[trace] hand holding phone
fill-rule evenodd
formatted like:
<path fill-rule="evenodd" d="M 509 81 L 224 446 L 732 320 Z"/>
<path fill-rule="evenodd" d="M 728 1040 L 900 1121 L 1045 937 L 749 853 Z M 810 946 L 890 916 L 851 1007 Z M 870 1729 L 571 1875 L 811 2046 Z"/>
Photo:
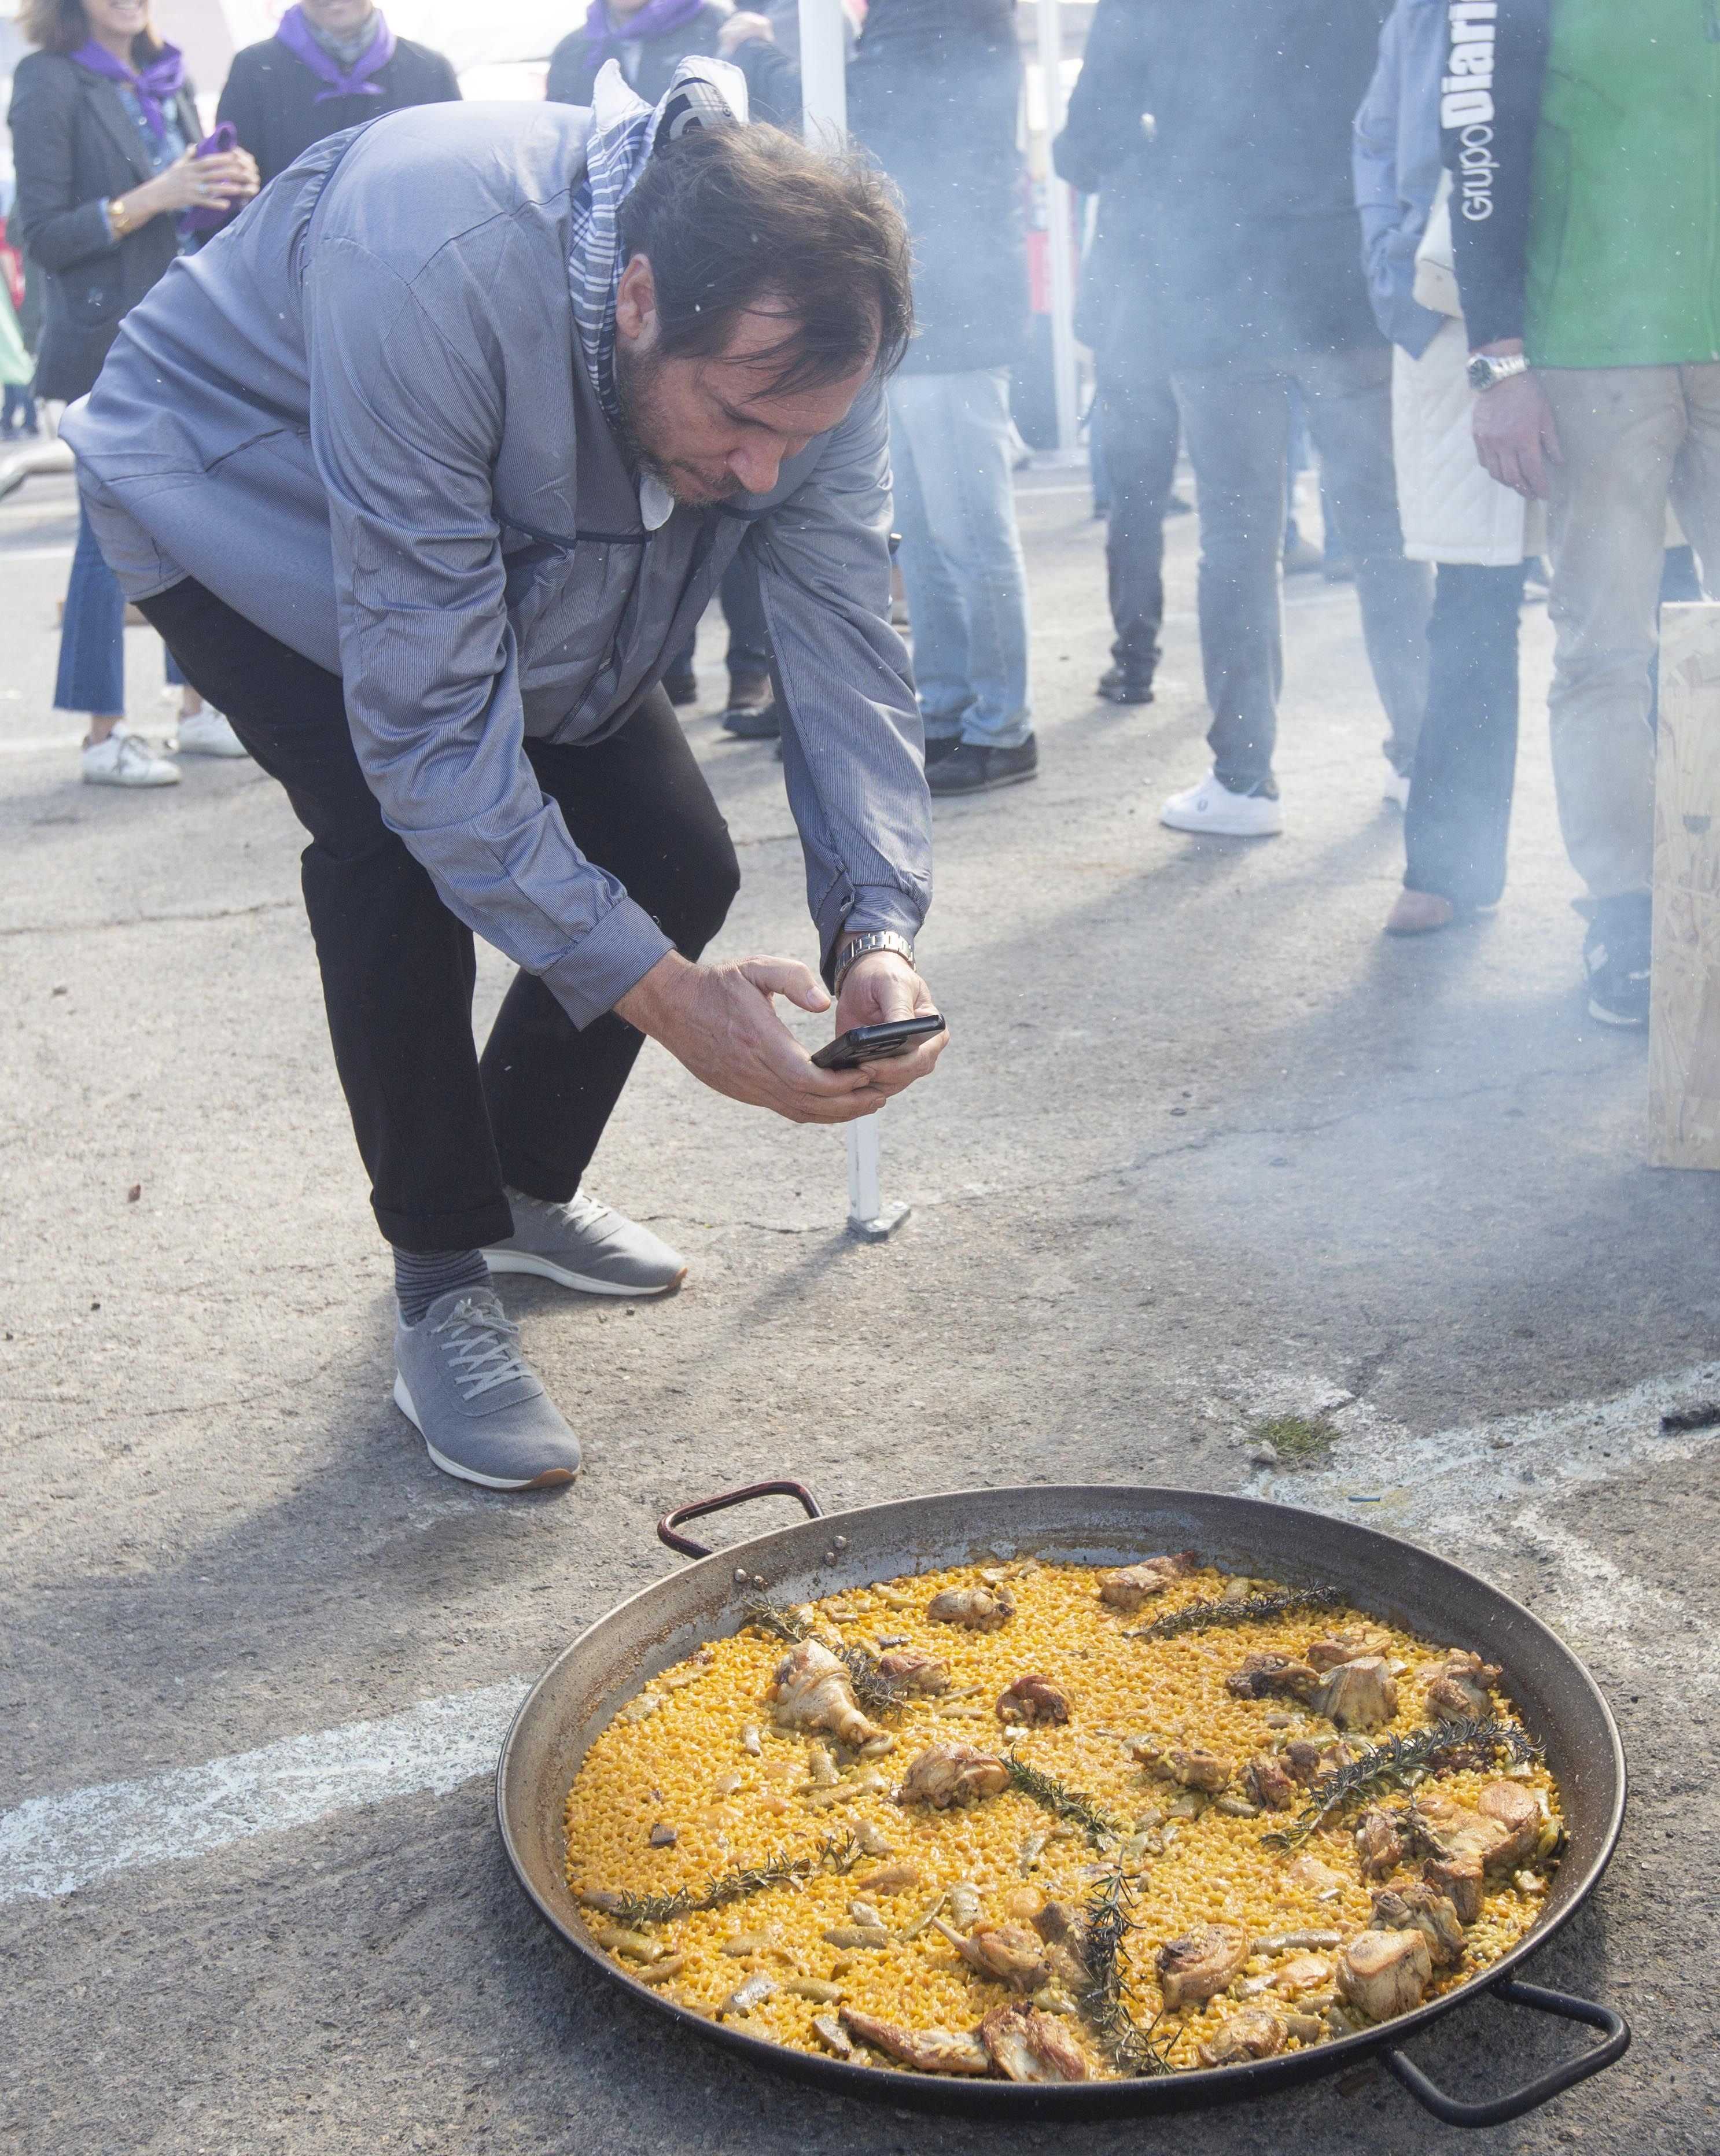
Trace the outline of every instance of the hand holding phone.
<path fill-rule="evenodd" d="M 946 1030 L 942 1015 L 931 1011 L 900 1019 L 850 1029 L 814 1053 L 810 1060 L 817 1068 L 831 1070 L 850 1070 L 867 1063 L 892 1059 L 910 1053 L 921 1041 Z"/>

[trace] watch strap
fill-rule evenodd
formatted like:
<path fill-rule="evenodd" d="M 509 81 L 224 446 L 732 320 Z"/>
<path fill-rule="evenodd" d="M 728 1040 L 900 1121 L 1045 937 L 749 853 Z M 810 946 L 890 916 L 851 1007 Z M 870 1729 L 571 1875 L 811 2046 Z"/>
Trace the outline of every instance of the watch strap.
<path fill-rule="evenodd" d="M 875 931 L 862 932 L 853 938 L 837 962 L 832 978 L 833 987 L 839 985 L 846 973 L 859 958 L 876 952 L 890 952 L 902 956 L 911 967 L 915 963 L 915 947 L 911 940 L 896 932 Z"/>

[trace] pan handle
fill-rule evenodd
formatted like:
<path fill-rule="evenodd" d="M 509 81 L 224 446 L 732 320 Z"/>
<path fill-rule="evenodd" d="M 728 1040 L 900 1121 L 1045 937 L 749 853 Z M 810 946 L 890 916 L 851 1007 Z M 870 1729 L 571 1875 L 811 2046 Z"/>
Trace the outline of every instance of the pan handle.
<path fill-rule="evenodd" d="M 709 1547 L 675 1532 L 684 1522 L 768 1496 L 781 1495 L 794 1497 L 813 1520 L 823 1517 L 822 1507 L 804 1485 L 791 1480 L 776 1480 L 759 1483 L 679 1507 L 660 1519 L 656 1527 L 659 1538 L 673 1551 L 699 1559 L 712 1554 Z"/>
<path fill-rule="evenodd" d="M 1491 2127 L 1511 2121 L 1542 2105 L 1558 2094 L 1616 2062 L 1630 2046 L 1631 2030 L 1623 2016 L 1604 2005 L 1508 1978 L 1491 1988 L 1495 1997 L 1604 2030 L 1605 2041 L 1509 2094 L 1485 2102 L 1464 2102 L 1445 2095 L 1400 2050 L 1387 2049 L 1383 2062 L 1405 2089 L 1440 2120 L 1449 2125 L 1469 2128 Z"/>

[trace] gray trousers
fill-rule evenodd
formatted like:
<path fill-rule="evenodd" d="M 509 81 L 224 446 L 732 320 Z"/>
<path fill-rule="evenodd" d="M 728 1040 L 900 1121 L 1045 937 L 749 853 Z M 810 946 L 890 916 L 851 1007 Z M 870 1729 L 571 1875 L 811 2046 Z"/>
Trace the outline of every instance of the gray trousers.
<path fill-rule="evenodd" d="M 1364 642 L 1389 728 L 1384 752 L 1398 771 L 1412 766 L 1427 685 L 1426 626 L 1433 594 L 1431 569 L 1403 557 L 1392 448 L 1389 346 L 1369 346 L 1177 370 L 1173 381 L 1199 493 L 1202 546 L 1199 579 L 1199 624 L 1206 692 L 1214 720 L 1208 737 L 1219 781 L 1241 792 L 1270 780 L 1282 673 L 1281 569 L 1291 381 L 1300 387 L 1329 506 L 1354 565 Z"/>

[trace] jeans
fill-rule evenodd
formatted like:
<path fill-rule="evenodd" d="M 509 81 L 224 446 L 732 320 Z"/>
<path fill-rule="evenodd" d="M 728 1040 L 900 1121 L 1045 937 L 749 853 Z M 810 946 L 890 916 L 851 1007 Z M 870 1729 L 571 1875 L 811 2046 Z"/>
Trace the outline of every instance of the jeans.
<path fill-rule="evenodd" d="M 994 368 L 896 377 L 888 390 L 896 526 L 901 539 L 899 559 L 912 624 L 915 677 L 927 737 L 991 747 L 1019 747 L 1031 734 L 1027 583 L 1013 495 L 1009 371 Z"/>
<path fill-rule="evenodd" d="M 9 434 L 15 430 L 24 434 L 33 434 L 38 429 L 38 416 L 35 401 L 29 385 L 3 384 L 3 408 L 0 408 L 0 433 Z"/>
<path fill-rule="evenodd" d="M 125 709 L 124 619 L 126 603 L 116 578 L 105 562 L 80 501 L 79 531 L 66 593 L 54 704 L 55 709 L 106 716 L 122 715 Z M 183 685 L 185 679 L 169 649 L 165 655 L 166 680 L 172 685 Z"/>
<path fill-rule="evenodd" d="M 1720 363 L 1536 371 L 1554 416 L 1564 460 L 1550 467 L 1553 577 L 1548 609 L 1555 630 L 1554 675 L 1548 705 L 1557 800 L 1567 853 L 1595 900 L 1648 892 L 1652 878 L 1655 748 L 1650 726 L 1651 665 L 1657 649 L 1656 610 L 1664 564 L 1665 511 L 1669 496 L 1712 590 L 1720 578 Z"/>
<path fill-rule="evenodd" d="M 643 1044 L 643 1035 L 610 1011 L 579 1030 L 537 977 L 516 973 L 480 1059 L 470 1025 L 475 962 L 472 932 L 444 906 L 428 872 L 385 824 L 354 752 L 340 678 L 290 650 L 188 578 L 141 604 L 183 657 L 193 685 L 225 713 L 256 762 L 280 782 L 311 839 L 302 857 L 302 888 L 318 957 L 335 1056 L 383 1235 L 395 1246 L 419 1254 L 482 1247 L 514 1232 L 503 1184 L 558 1203 L 572 1198 Z M 614 874 L 691 959 L 720 928 L 739 884 L 739 870 L 726 825 L 660 688 L 614 736 L 589 747 L 525 743 L 537 781 L 584 855 Z"/>
<path fill-rule="evenodd" d="M 1198 599 L 1204 678 L 1214 721 L 1208 737 L 1220 782 L 1240 792 L 1270 781 L 1282 672 L 1281 575 L 1291 380 L 1299 385 L 1337 529 L 1354 562 L 1364 642 L 1390 730 L 1384 752 L 1399 773 L 1410 770 L 1427 687 L 1426 625 L 1431 598 L 1431 571 L 1403 557 L 1392 452 L 1389 346 L 1379 345 L 1178 370 L 1173 380 L 1199 493 L 1202 533 Z"/>
<path fill-rule="evenodd" d="M 1443 896 L 1461 908 L 1493 906 L 1502 894 L 1517 743 L 1518 700 L 1518 630 L 1524 568 L 1440 563 L 1429 629 L 1430 680 L 1405 819 L 1406 888 Z"/>
<path fill-rule="evenodd" d="M 1120 669 L 1150 674 L 1158 659 L 1164 602 L 1163 576 L 1164 511 L 1174 478 L 1180 429 L 1178 409 L 1169 374 L 1152 352 L 1122 352 L 1109 346 L 1097 357 L 1097 377 L 1106 465 L 1110 486 L 1110 511 L 1106 537 L 1108 600 L 1115 634 L 1112 654 Z"/>

